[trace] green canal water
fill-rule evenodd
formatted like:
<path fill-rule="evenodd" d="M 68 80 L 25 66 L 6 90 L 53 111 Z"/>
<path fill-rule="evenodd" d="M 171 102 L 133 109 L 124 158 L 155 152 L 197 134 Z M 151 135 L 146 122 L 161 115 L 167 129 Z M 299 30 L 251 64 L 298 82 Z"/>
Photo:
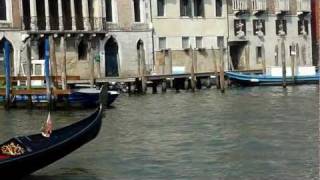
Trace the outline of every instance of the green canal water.
<path fill-rule="evenodd" d="M 96 139 L 65 158 L 35 173 L 25 180 L 97 180 L 120 179 L 206 179 L 229 180 L 307 180 L 318 179 L 318 152 L 319 88 L 315 86 L 294 86 L 285 90 L 280 87 L 264 87 L 236 88 L 228 89 L 224 95 L 213 89 L 200 91 L 193 94 L 189 92 L 159 94 L 142 96 L 131 96 L 123 95 L 114 103 L 114 108 L 106 110 L 102 130 Z M 12 136 L 39 132 L 42 121 L 46 119 L 46 112 L 39 110 L 14 110 L 7 112 L 0 110 L 0 140 L 3 141 Z M 57 128 L 71 123 L 86 116 L 91 110 L 55 112 L 52 116 Z"/>

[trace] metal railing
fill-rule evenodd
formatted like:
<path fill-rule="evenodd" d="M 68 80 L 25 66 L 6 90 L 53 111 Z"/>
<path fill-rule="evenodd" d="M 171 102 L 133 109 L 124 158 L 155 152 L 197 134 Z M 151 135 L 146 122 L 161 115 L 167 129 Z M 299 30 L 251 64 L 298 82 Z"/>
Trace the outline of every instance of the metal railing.
<path fill-rule="evenodd" d="M 248 10 L 248 0 L 233 0 L 232 3 L 232 7 L 234 11 L 243 11 Z"/>
<path fill-rule="evenodd" d="M 311 10 L 311 5 L 309 4 L 311 4 L 310 0 L 297 0 L 297 11 L 300 12 L 310 12 Z"/>
<path fill-rule="evenodd" d="M 275 0 L 275 6 L 276 12 L 280 13 L 278 12 L 289 11 L 290 9 L 290 1 L 288 0 Z"/>
<path fill-rule="evenodd" d="M 257 11 L 265 11 L 267 9 L 267 5 L 266 0 L 251 0 L 252 8 L 252 10 Z"/>

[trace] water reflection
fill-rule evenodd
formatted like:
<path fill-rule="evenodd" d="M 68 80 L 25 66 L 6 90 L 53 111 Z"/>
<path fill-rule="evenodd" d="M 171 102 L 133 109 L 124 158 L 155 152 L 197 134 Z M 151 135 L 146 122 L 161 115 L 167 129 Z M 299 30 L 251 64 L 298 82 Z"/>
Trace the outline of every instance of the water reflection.
<path fill-rule="evenodd" d="M 203 90 L 194 94 L 190 93 L 172 93 L 130 97 L 123 95 L 115 104 L 116 108 L 106 111 L 102 131 L 97 139 L 58 162 L 38 172 L 26 180 L 36 180 L 41 179 L 48 180 L 57 179 L 61 180 L 82 179 L 94 180 L 99 179 L 228 179 L 284 179 L 297 180 L 318 179 L 317 157 L 317 143 L 319 108 L 319 95 L 317 86 L 294 86 L 284 90 L 280 87 L 262 87 L 229 89 L 224 95 L 214 90 Z M 14 135 L 38 131 L 39 119 L 45 119 L 46 112 L 32 112 L 19 110 L 7 112 L 0 111 L 0 117 L 10 118 L 10 121 L 0 121 L 0 126 L 5 128 L 0 133 L 0 138 L 4 139 Z M 64 112 L 56 112 L 53 116 L 57 126 L 63 126 L 83 117 L 91 111 Z"/>

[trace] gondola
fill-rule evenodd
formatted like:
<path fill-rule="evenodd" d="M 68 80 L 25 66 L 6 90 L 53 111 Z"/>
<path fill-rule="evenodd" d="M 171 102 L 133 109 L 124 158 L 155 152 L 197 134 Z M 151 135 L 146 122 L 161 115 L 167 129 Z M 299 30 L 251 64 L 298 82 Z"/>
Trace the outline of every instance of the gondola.
<path fill-rule="evenodd" d="M 1 145 L 0 146 L 0 179 L 18 179 L 30 174 L 62 158 L 93 139 L 98 135 L 102 123 L 101 119 L 102 119 L 103 106 L 101 104 L 92 115 L 76 123 L 60 129 L 53 131 L 51 137 L 46 138 L 39 134 L 17 137 L 11 139 Z M 9 146 L 15 148 L 16 155 L 10 155 L 2 152 Z"/>

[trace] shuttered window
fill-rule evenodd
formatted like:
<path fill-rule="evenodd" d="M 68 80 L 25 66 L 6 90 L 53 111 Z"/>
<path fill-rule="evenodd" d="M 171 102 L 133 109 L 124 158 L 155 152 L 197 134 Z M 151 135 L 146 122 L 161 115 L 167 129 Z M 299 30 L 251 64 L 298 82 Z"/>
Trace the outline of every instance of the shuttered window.
<path fill-rule="evenodd" d="M 254 35 L 259 35 L 257 34 L 259 30 L 260 31 L 264 34 L 262 35 L 266 35 L 265 28 L 265 20 L 253 20 L 253 25 Z"/>
<path fill-rule="evenodd" d="M 305 32 L 308 36 L 309 32 L 309 22 L 306 20 L 299 20 L 298 23 L 298 33 L 299 35 L 303 35 L 303 32 Z"/>
<path fill-rule="evenodd" d="M 200 37 L 196 37 L 196 48 L 202 48 L 203 47 L 202 44 L 203 37 L 199 36 Z"/>
<path fill-rule="evenodd" d="M 182 48 L 185 49 L 189 48 L 189 37 L 182 37 Z"/>
<path fill-rule="evenodd" d="M 159 48 L 160 50 L 165 49 L 166 49 L 166 37 L 159 37 Z"/>
<path fill-rule="evenodd" d="M 222 9 L 223 7 L 222 0 L 216 0 L 216 17 L 221 17 L 222 15 Z"/>
<path fill-rule="evenodd" d="M 195 0 L 193 1 L 194 5 L 194 16 L 200 16 L 204 17 L 204 4 L 203 0 Z"/>
<path fill-rule="evenodd" d="M 140 13 L 141 15 L 140 10 L 140 0 L 134 0 L 134 14 L 135 22 L 141 22 L 141 16 Z"/>

